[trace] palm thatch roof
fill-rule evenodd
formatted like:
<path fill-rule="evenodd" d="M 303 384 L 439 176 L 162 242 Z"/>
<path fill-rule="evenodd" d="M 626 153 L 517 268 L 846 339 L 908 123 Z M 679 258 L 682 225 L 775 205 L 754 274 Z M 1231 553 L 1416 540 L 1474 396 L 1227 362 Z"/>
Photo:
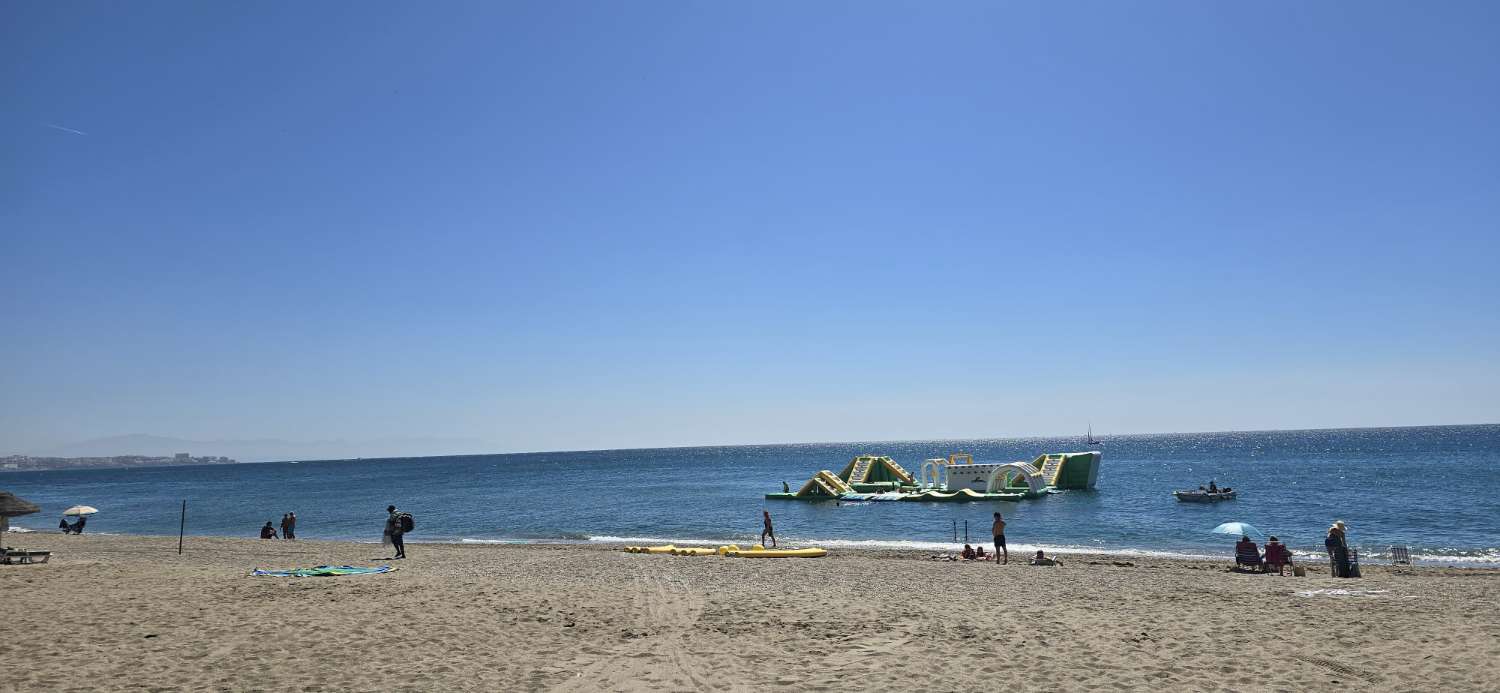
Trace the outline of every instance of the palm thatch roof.
<path fill-rule="evenodd" d="M 33 503 L 20 498 L 6 491 L 0 491 L 0 517 L 12 517 L 39 512 L 41 508 Z"/>

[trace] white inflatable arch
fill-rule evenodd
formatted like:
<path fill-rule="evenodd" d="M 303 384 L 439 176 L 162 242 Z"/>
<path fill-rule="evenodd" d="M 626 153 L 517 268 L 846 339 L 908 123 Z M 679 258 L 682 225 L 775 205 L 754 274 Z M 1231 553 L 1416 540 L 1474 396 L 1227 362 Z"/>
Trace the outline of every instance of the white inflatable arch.
<path fill-rule="evenodd" d="M 1045 491 L 1046 485 L 1037 469 L 1028 463 L 1024 462 L 1014 462 L 1001 465 L 992 472 L 986 485 L 986 493 L 993 493 L 1001 492 L 1007 487 L 1009 479 L 1013 476 L 1019 475 L 1025 480 L 1031 493 L 1041 493 Z"/>
<path fill-rule="evenodd" d="M 940 458 L 932 458 L 924 461 L 921 468 L 921 472 L 919 480 L 921 488 L 926 489 L 942 488 L 946 490 L 948 460 Z"/>

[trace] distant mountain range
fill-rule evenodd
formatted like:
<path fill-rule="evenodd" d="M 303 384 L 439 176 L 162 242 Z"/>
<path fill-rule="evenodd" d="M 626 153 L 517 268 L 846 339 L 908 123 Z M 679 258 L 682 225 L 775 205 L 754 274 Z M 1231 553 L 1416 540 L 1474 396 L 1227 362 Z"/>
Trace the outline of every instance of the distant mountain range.
<path fill-rule="evenodd" d="M 422 437 L 394 437 L 361 441 L 335 440 L 313 441 L 291 441 L 278 439 L 228 440 L 192 440 L 144 434 L 129 434 L 95 439 L 26 453 L 35 456 L 60 457 L 90 457 L 127 455 L 166 456 L 184 452 L 197 456 L 226 456 L 242 462 L 251 462 L 369 457 L 400 457 L 487 453 L 496 451 L 495 444 L 475 439 Z"/>

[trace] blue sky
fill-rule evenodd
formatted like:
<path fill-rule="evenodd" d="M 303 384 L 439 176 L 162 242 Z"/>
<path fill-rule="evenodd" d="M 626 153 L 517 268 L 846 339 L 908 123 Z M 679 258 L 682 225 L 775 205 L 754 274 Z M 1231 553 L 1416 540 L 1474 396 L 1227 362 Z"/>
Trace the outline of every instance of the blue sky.
<path fill-rule="evenodd" d="M 1062 434 L 1092 426 L 1103 433 L 1500 422 L 1500 286 L 1494 266 L 1500 245 L 1500 11 L 1494 3 L 1286 3 L 1240 7 L 1208 3 L 765 3 L 326 3 L 79 3 L 9 3 L 0 10 L 0 322 L 0 453 L 32 451 L 87 438 L 137 432 L 200 439 L 348 440 L 352 454 L 375 455 L 388 437 L 453 438 L 432 452 Z"/>

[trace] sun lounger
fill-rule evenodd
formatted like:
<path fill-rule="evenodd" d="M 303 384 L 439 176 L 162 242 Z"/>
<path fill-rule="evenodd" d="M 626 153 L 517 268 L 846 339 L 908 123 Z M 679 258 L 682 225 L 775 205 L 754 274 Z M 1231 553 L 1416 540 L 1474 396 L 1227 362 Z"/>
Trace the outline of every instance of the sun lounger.
<path fill-rule="evenodd" d="M 51 555 L 51 551 L 33 551 L 14 549 L 3 549 L 3 555 L 0 555 L 0 564 L 32 564 L 47 563 Z"/>

